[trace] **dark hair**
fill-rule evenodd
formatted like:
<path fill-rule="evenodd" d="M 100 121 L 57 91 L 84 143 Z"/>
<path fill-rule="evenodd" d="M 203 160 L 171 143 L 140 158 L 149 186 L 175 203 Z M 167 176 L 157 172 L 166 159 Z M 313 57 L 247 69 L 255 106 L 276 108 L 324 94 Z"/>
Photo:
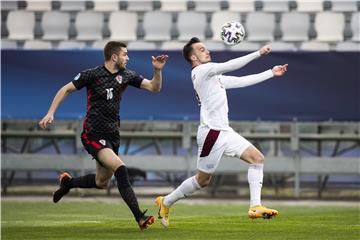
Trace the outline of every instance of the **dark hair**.
<path fill-rule="evenodd" d="M 125 43 L 118 41 L 111 41 L 107 43 L 104 48 L 104 57 L 105 61 L 106 61 L 110 60 L 112 55 L 115 54 L 119 54 L 121 48 L 125 48 L 127 47 Z"/>
<path fill-rule="evenodd" d="M 192 37 L 194 38 L 191 38 L 189 42 L 187 43 L 186 44 L 183 48 L 183 56 L 191 65 L 191 61 L 190 57 L 193 50 L 192 44 L 201 42 L 199 38 L 195 37 Z"/>

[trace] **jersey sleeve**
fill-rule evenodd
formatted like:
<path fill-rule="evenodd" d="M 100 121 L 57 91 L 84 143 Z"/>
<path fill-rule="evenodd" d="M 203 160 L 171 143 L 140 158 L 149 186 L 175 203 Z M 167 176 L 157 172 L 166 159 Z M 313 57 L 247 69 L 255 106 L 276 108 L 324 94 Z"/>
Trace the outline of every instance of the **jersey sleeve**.
<path fill-rule="evenodd" d="M 140 88 L 142 82 L 144 78 L 143 76 L 133 71 L 130 71 L 130 77 L 128 83 L 130 85 L 137 88 Z"/>
<path fill-rule="evenodd" d="M 74 78 L 72 82 L 76 88 L 78 90 L 79 90 L 84 87 L 88 85 L 90 85 L 89 84 L 91 80 L 93 75 L 91 69 L 87 70 L 85 70 L 77 74 Z"/>

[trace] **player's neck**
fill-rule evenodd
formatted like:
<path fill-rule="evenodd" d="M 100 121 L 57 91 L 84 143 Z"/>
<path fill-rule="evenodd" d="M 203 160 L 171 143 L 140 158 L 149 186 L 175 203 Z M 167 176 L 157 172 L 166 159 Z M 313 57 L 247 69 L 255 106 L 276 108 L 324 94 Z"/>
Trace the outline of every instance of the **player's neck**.
<path fill-rule="evenodd" d="M 109 62 L 105 62 L 104 65 L 107 70 L 111 73 L 113 74 L 118 72 L 119 70 L 115 65 L 115 64 Z"/>

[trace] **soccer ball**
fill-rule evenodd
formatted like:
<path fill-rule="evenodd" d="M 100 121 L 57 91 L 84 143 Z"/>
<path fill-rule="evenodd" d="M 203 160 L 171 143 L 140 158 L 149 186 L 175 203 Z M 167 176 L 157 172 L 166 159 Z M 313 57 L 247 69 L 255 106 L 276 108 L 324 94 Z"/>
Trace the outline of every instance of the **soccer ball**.
<path fill-rule="evenodd" d="M 226 45 L 228 45 L 233 46 L 238 44 L 244 39 L 245 35 L 245 30 L 242 24 L 238 22 L 235 21 L 224 23 L 221 29 L 221 38 Z"/>

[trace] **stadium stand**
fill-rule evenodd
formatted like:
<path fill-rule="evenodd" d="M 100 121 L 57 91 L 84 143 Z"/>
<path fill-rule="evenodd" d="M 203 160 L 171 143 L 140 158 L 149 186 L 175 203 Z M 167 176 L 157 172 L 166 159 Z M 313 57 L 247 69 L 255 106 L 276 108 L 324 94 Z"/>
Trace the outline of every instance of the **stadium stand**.
<path fill-rule="evenodd" d="M 254 51 L 258 50 L 261 46 L 260 43 L 255 42 L 243 41 L 242 43 L 237 45 L 230 48 L 231 51 Z"/>
<path fill-rule="evenodd" d="M 305 51 L 330 51 L 330 47 L 328 43 L 324 42 L 308 41 L 310 42 L 302 42 L 299 49 Z"/>
<path fill-rule="evenodd" d="M 251 13 L 249 13 L 246 20 L 246 25 L 245 29 L 247 33 L 247 35 L 246 39 L 249 41 L 273 41 L 274 39 L 275 23 L 275 15 L 271 13 L 255 12 Z M 266 24 L 263 23 L 266 22 Z"/>
<path fill-rule="evenodd" d="M 315 19 L 315 27 L 317 34 L 316 40 L 319 41 L 343 41 L 344 37 L 343 36 L 345 25 L 345 21 L 343 13 L 321 12 L 321 13 L 317 13 Z"/>
<path fill-rule="evenodd" d="M 119 5 L 119 1 L 113 0 L 112 1 L 106 0 L 104 1 L 100 0 L 96 0 L 98 1 L 94 1 L 94 6 L 93 10 L 95 11 L 106 12 L 114 12 L 118 11 L 120 6 Z"/>
<path fill-rule="evenodd" d="M 34 39 L 35 17 L 35 16 L 34 12 L 26 11 L 12 11 L 8 13 L 7 22 L 7 28 L 9 32 L 9 34 L 8 38 L 12 40 L 27 40 Z"/>
<path fill-rule="evenodd" d="M 18 48 L 17 43 L 16 41 L 6 40 L 2 40 L 1 43 L 1 49 L 16 49 Z"/>
<path fill-rule="evenodd" d="M 145 12 L 152 11 L 153 9 L 153 2 L 151 1 L 128 1 L 127 4 L 128 4 L 127 9 L 128 11 L 141 12 Z"/>
<path fill-rule="evenodd" d="M 337 12 L 354 12 L 358 10 L 357 3 L 356 1 L 340 0 L 332 0 L 331 2 L 332 6 L 331 10 Z"/>
<path fill-rule="evenodd" d="M 302 13 L 296 13 L 292 12 L 290 13 L 286 13 L 282 14 L 281 19 L 280 25 L 282 33 L 282 38 L 280 38 L 284 41 L 308 41 L 309 38 L 308 33 L 310 26 L 310 17 L 308 14 Z"/>
<path fill-rule="evenodd" d="M 70 49 L 81 49 L 86 48 L 86 43 L 84 42 L 71 40 L 69 41 L 60 41 L 57 47 L 59 50 Z"/>
<path fill-rule="evenodd" d="M 360 43 L 352 42 L 340 42 L 338 43 L 337 43 L 336 47 L 336 51 L 342 52 L 353 51 L 360 51 Z"/>
<path fill-rule="evenodd" d="M 230 0 L 228 1 L 229 7 L 229 11 L 240 12 L 244 13 L 245 12 L 251 12 L 255 11 L 255 0 L 246 0 L 242 1 L 234 0 Z"/>
<path fill-rule="evenodd" d="M 195 4 L 195 11 L 204 12 L 216 12 L 221 10 L 221 2 L 219 1 L 196 1 Z"/>
<path fill-rule="evenodd" d="M 189 39 L 194 36 L 195 36 L 201 39 L 205 39 L 205 32 L 207 24 L 206 17 L 205 13 L 193 12 L 180 12 L 178 16 L 177 27 L 179 34 L 178 40 L 185 41 Z"/>
<path fill-rule="evenodd" d="M 110 39 L 114 40 L 121 39 L 124 41 L 129 41 L 136 40 L 137 38 L 138 14 L 130 12 L 119 11 L 117 12 L 111 12 L 109 18 L 109 22 L 108 24 L 110 32 Z M 124 23 L 122 22 L 126 22 L 126 24 L 122 24 L 122 28 L 119 28 L 119 23 Z"/>
<path fill-rule="evenodd" d="M 171 35 L 172 19 L 171 14 L 167 12 L 154 11 L 152 12 L 146 12 L 144 15 L 144 21 L 143 25 L 145 33 L 145 37 L 144 38 L 145 40 L 154 41 L 164 41 L 169 40 L 171 39 Z"/>
<path fill-rule="evenodd" d="M 351 19 L 351 24 L 352 36 L 352 40 L 355 41 L 360 42 L 360 14 L 358 11 L 357 13 L 353 13 Z"/>
<path fill-rule="evenodd" d="M 184 1 L 162 1 L 161 4 L 161 9 L 162 11 L 177 12 L 183 12 L 187 10 L 187 3 Z"/>
<path fill-rule="evenodd" d="M 51 1 L 45 1 L 41 0 L 43 1 L 27 1 L 26 4 L 26 10 L 31 11 L 51 11 L 52 9 Z"/>
<path fill-rule="evenodd" d="M 38 40 L 27 40 L 29 41 L 25 41 L 23 48 L 24 49 L 34 49 L 32 50 L 39 49 L 52 49 L 52 46 L 50 42 Z"/>
<path fill-rule="evenodd" d="M 164 42 L 161 47 L 162 50 L 182 50 L 183 46 L 184 46 L 185 42 L 175 41 L 166 41 L 168 42 Z"/>
<path fill-rule="evenodd" d="M 70 37 L 68 36 L 70 25 L 70 17 L 69 13 L 65 12 L 55 11 L 52 11 L 48 12 L 44 12 L 43 15 L 41 23 L 43 31 L 43 34 L 42 39 L 45 40 L 66 40 Z"/>
<path fill-rule="evenodd" d="M 263 6 L 262 11 L 267 12 L 288 12 L 289 10 L 289 3 L 286 1 L 272 0 L 268 0 L 263 2 Z"/>
<path fill-rule="evenodd" d="M 296 10 L 299 12 L 319 12 L 323 11 L 323 0 L 297 0 L 296 2 L 297 6 Z"/>
<path fill-rule="evenodd" d="M 86 2 L 84 1 L 61 1 L 60 10 L 63 11 L 72 11 L 76 12 L 81 11 L 85 11 L 86 9 Z"/>
<path fill-rule="evenodd" d="M 76 39 L 79 40 L 99 40 L 103 38 L 102 36 L 103 26 L 103 14 L 98 12 L 79 12 L 76 16 L 75 26 L 77 31 L 77 34 Z"/>

